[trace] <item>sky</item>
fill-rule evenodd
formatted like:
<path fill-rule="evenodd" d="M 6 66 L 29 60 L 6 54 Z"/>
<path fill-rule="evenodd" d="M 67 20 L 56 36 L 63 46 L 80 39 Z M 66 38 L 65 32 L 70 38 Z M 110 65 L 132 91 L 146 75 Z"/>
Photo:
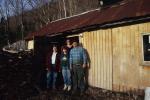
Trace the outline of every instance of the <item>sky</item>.
<path fill-rule="evenodd" d="M 3 6 L 3 0 L 0 0 L 0 5 Z M 0 13 L 0 19 L 2 17 Z"/>
<path fill-rule="evenodd" d="M 103 0 L 104 4 L 107 4 L 105 5 L 109 4 L 108 5 L 110 4 L 118 1 L 122 1 L 120 0 Z M 1 12 L 1 8 L 5 8 L 4 3 L 5 0 L 0 0 L 0 10 Z M 28 4 L 27 3 L 26 8 L 27 10 L 31 9 L 31 6 L 30 8 Z M 10 15 L 13 15 L 13 8 L 10 8 L 11 11 L 9 12 L 11 12 Z M 49 2 L 47 1 L 51 2 L 51 0 L 44 0 L 42 1 Z M 0 19 L 2 16 L 0 12 L 0 14 Z M 6 9 L 3 9 L 4 13 L 5 11 L 4 10 Z"/>
<path fill-rule="evenodd" d="M 6 10 L 5 12 L 6 6 L 5 8 L 4 1 L 6 0 L 0 0 L 0 11 L 3 11 L 5 14 Z M 13 15 L 14 9 L 11 5 L 9 11 L 10 9 L 10 16 Z M 26 4 L 26 8 L 29 8 L 28 4 L 27 6 Z M 2 15 L 0 12 L 0 17 L 1 19 Z M 31 9 L 31 8 L 30 7 L 30 9 Z M 4 14 L 4 16 L 5 16 L 5 15 Z"/>
<path fill-rule="evenodd" d="M 1 11 L 7 12 L 5 10 L 6 8 L 4 4 L 4 2 L 7 0 L 0 0 L 0 19 L 2 16 Z M 31 6 L 25 2 L 27 1 L 25 0 L 23 1 L 27 4 L 26 5 L 25 9 L 27 10 L 30 10 L 31 8 Z M 10 11 L 10 15 L 13 15 L 14 9 L 11 5 L 10 8 L 11 6 Z M 49 1 L 50 2 L 52 0 L 43 0 L 44 2 L 48 2 Z"/>
<path fill-rule="evenodd" d="M 2 1 L 3 0 L 0 0 L 0 5 Z"/>

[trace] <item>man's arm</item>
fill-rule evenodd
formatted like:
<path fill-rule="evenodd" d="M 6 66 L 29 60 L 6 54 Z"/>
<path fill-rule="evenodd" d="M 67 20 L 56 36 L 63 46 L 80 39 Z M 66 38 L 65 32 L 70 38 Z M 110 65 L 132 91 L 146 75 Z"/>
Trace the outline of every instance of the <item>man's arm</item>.
<path fill-rule="evenodd" d="M 72 62 L 73 64 L 72 59 L 73 61 L 72 54 L 72 49 L 70 52 L 69 61 L 70 65 L 70 69 L 72 69 Z"/>
<path fill-rule="evenodd" d="M 83 56 L 82 54 L 83 58 L 83 68 L 87 67 L 86 66 L 87 60 L 87 55 L 84 48 L 83 47 L 82 52 Z"/>

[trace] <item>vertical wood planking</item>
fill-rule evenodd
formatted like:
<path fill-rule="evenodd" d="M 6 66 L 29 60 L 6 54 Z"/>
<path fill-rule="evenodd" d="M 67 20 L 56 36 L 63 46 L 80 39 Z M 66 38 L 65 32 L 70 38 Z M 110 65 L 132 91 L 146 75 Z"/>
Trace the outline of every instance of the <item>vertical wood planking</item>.
<path fill-rule="evenodd" d="M 141 24 L 124 26 L 111 29 L 97 30 L 98 31 L 88 32 L 84 33 L 83 38 L 83 43 L 89 54 L 91 59 L 91 67 L 89 71 L 89 81 L 90 85 L 102 88 L 108 89 L 112 89 L 122 91 L 126 91 L 133 88 L 143 88 L 147 86 L 150 84 L 150 80 L 146 80 L 150 77 L 150 71 L 149 67 L 144 67 L 140 65 L 140 55 L 139 57 L 141 50 L 140 37 L 141 33 L 146 32 L 150 32 L 150 23 L 144 23 L 146 24 Z M 113 69 L 112 71 L 112 67 L 113 65 Z M 113 88 L 112 86 L 113 83 Z"/>
<path fill-rule="evenodd" d="M 101 68 L 102 78 L 102 87 L 105 88 L 104 83 L 105 85 L 104 80 L 104 54 L 103 56 L 104 50 L 104 31 L 102 29 L 102 35 L 101 33 L 102 39 L 101 43 L 102 41 L 102 45 L 100 46 L 102 46 L 101 51 L 102 51 L 102 55 L 101 58 L 102 56 L 101 62 L 101 66 L 102 70 Z"/>
<path fill-rule="evenodd" d="M 100 72 L 99 71 L 100 79 L 100 85 L 102 88 L 103 84 L 102 85 L 103 80 L 102 67 L 102 33 L 103 32 L 99 31 L 99 39 L 100 37 L 99 46 L 99 61 L 100 63 L 99 68 L 100 66 L 99 70 Z"/>
<path fill-rule="evenodd" d="M 112 28 L 112 37 L 113 45 L 112 43 L 113 47 L 112 45 L 113 49 L 113 90 L 119 90 L 119 83 L 118 79 L 120 79 L 119 70 L 118 72 L 119 68 L 118 66 L 119 60 L 117 56 L 118 54 L 119 56 L 118 47 L 119 49 L 119 44 L 117 40 L 118 40 L 119 36 L 119 32 L 118 31 L 119 29 L 118 28 L 114 28 L 113 30 Z M 117 34 L 117 38 L 116 36 Z"/>
<path fill-rule="evenodd" d="M 93 81 L 95 85 L 96 86 L 97 86 L 96 83 L 96 63 L 95 50 L 96 52 L 95 47 L 95 42 L 96 40 L 95 35 L 95 31 L 92 32 L 92 38 L 93 36 L 92 41 L 92 49 L 93 47 L 92 51 L 93 61 L 94 62 L 93 65 L 93 74 L 94 80 Z"/>
<path fill-rule="evenodd" d="M 87 48 L 88 52 L 90 57 L 91 63 L 90 67 L 92 67 L 92 56 L 91 58 L 92 54 L 92 49 L 91 51 L 92 47 L 90 40 L 91 41 L 91 33 L 88 32 L 87 37 L 87 41 L 86 41 L 88 45 Z M 90 81 L 90 85 L 94 84 L 92 82 L 93 78 L 92 73 L 92 68 L 90 68 L 89 73 L 90 78 L 91 76 L 89 83 Z M 90 39 L 89 38 L 90 36 Z"/>
<path fill-rule="evenodd" d="M 109 71 L 109 65 L 108 67 L 109 62 L 109 58 L 108 55 L 109 57 L 108 52 L 109 51 L 108 48 L 109 38 L 108 34 L 108 30 L 106 30 L 105 33 L 105 56 L 104 54 L 105 58 L 105 76 L 106 74 L 105 78 L 106 76 L 105 81 L 106 87 L 104 88 L 108 89 L 109 82 L 107 81 L 109 80 L 108 77 L 109 73 L 108 75 Z"/>
<path fill-rule="evenodd" d="M 96 50 L 95 49 L 96 61 L 96 67 L 97 65 L 96 74 L 97 78 L 96 76 L 96 82 L 98 88 L 99 85 L 98 81 L 99 77 L 99 74 L 98 76 L 99 72 L 99 68 L 98 61 L 99 61 L 98 52 L 99 51 L 98 46 L 99 42 L 98 41 L 98 31 L 95 31 L 95 34 L 96 38 L 95 36 L 96 40 L 95 44 Z"/>
<path fill-rule="evenodd" d="M 93 64 L 94 68 L 93 66 L 94 71 L 93 69 L 94 77 L 93 75 L 95 82 L 94 80 L 96 88 L 97 86 L 97 79 L 96 81 L 97 77 L 97 62 L 96 49 L 96 31 L 93 31 L 93 44 L 92 42 L 93 49 L 94 63 Z"/>
<path fill-rule="evenodd" d="M 91 67 L 89 71 L 89 81 L 90 85 L 97 87 L 103 88 L 111 90 L 112 88 L 112 72 L 111 74 L 112 68 L 112 62 L 111 64 L 112 59 L 111 40 L 111 31 L 109 30 L 97 30 L 99 31 L 86 32 L 84 33 L 83 38 L 83 44 L 87 50 L 90 56 L 91 60 Z"/>
<path fill-rule="evenodd" d="M 148 77 L 150 77 L 150 74 L 149 73 L 150 73 L 150 67 L 149 66 L 141 66 L 140 72 L 141 71 L 141 88 L 145 88 L 142 86 L 144 84 L 145 86 L 149 86 L 150 83 L 150 80 L 147 80 Z M 140 37 L 141 37 L 141 33 L 146 33 L 147 32 L 147 33 L 150 33 L 150 30 L 149 27 L 150 27 L 150 23 L 139 24 L 139 33 L 140 33 Z M 142 49 L 139 50 L 142 51 Z M 142 41 L 142 40 L 139 40 Z M 141 39 L 141 38 L 140 38 Z"/>
<path fill-rule="evenodd" d="M 104 31 L 104 61 L 105 59 L 104 66 L 104 70 L 105 68 L 104 72 L 105 78 L 104 84 L 105 82 L 105 87 L 107 90 L 107 83 L 108 85 L 107 78 L 108 74 L 107 76 L 108 73 L 107 66 L 108 68 L 107 56 L 107 52 L 108 48 L 107 50 L 108 40 L 106 39 L 108 39 L 107 35 L 107 31 L 108 30 Z"/>
<path fill-rule="evenodd" d="M 150 68 L 145 66 L 145 67 L 140 65 L 140 63 L 141 55 L 140 57 L 142 47 L 141 46 L 141 41 L 140 39 L 141 33 L 146 32 L 150 32 L 148 25 L 150 25 L 150 23 L 143 23 L 141 24 L 131 25 L 115 28 L 112 29 L 112 33 L 113 35 L 112 37 L 115 42 L 113 42 L 113 74 L 113 84 L 115 84 L 115 86 L 118 86 L 117 90 L 121 91 L 134 90 L 134 88 L 138 89 L 139 88 L 143 88 L 149 85 L 150 83 L 150 81 L 148 80 L 147 80 L 150 75 Z M 118 77 L 118 72 L 120 73 Z M 119 30 L 119 32 L 115 31 L 118 30 Z M 122 38 L 121 40 L 119 39 Z M 114 69 L 115 68 L 117 69 Z M 118 89 L 119 88 L 121 89 Z"/>
<path fill-rule="evenodd" d="M 100 52 L 100 45 L 101 47 L 100 42 L 100 33 L 101 32 L 97 31 L 97 35 L 98 41 L 97 42 L 98 52 L 97 50 L 98 54 L 97 53 L 98 57 L 98 72 L 102 71 L 101 70 L 100 67 L 101 69 L 100 62 L 101 64 L 100 60 L 101 61 L 100 57 L 101 59 L 100 55 L 101 57 Z M 98 86 L 101 86 L 101 73 L 99 73 L 98 78 Z"/>
<path fill-rule="evenodd" d="M 90 42 L 91 46 L 91 61 L 92 67 L 91 65 L 92 69 L 91 67 L 92 71 L 92 74 L 91 72 L 92 76 L 92 84 L 95 84 L 95 76 L 93 75 L 95 75 L 94 71 L 95 67 L 94 64 L 95 66 L 94 62 L 95 63 L 94 59 L 95 61 L 94 54 L 94 49 L 92 44 L 94 39 L 93 36 L 93 32 L 90 32 L 92 33 L 88 35 L 91 35 L 91 44 Z"/>
<path fill-rule="evenodd" d="M 98 80 L 99 79 L 98 72 L 99 74 L 98 65 L 99 58 L 98 55 L 98 31 L 95 31 L 95 39 L 96 37 L 95 46 L 95 50 L 96 48 L 95 53 L 96 65 L 95 64 L 96 68 L 95 71 L 96 69 L 96 87 L 100 86 L 99 85 Z"/>
<path fill-rule="evenodd" d="M 109 63 L 107 64 L 109 64 L 108 75 L 109 73 L 108 78 L 108 84 L 109 82 L 108 86 L 109 84 L 108 89 L 111 89 L 112 91 L 112 76 L 113 78 L 112 74 L 113 76 L 112 71 L 112 33 L 110 29 L 109 28 L 108 37 L 109 35 L 108 39 L 109 41 L 108 48 L 109 52 L 108 55 L 109 59 Z"/>

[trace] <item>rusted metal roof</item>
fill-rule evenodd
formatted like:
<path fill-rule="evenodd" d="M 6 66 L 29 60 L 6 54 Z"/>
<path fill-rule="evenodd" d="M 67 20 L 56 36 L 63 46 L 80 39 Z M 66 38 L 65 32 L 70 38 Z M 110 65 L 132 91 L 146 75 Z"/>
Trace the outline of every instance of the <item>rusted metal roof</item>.
<path fill-rule="evenodd" d="M 135 18 L 143 16 L 149 16 L 150 14 L 150 0 L 128 0 L 116 5 L 111 6 L 101 9 L 102 10 L 97 9 L 83 14 L 74 16 L 72 17 L 59 20 L 52 22 L 45 26 L 41 29 L 33 34 L 27 34 L 29 35 L 25 38 L 28 39 L 29 39 L 33 37 L 34 36 L 38 36 L 51 35 L 59 33 L 61 33 L 72 30 L 76 29 L 80 29 L 84 27 L 96 25 L 103 25 L 107 23 L 110 23 L 120 21 L 126 19 Z"/>

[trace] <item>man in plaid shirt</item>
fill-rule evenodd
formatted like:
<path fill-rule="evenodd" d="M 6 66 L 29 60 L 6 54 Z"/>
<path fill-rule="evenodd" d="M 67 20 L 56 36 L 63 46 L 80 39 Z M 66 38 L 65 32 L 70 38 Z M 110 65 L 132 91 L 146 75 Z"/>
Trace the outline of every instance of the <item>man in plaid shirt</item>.
<path fill-rule="evenodd" d="M 73 92 L 76 92 L 77 90 L 77 88 L 79 88 L 81 92 L 81 96 L 83 93 L 85 88 L 84 77 L 84 69 L 86 65 L 87 56 L 85 51 L 83 47 L 77 45 L 79 44 L 77 42 L 73 42 L 73 49 L 71 49 L 70 54 L 70 69 L 72 70 L 73 74 L 72 76 L 73 80 Z"/>

